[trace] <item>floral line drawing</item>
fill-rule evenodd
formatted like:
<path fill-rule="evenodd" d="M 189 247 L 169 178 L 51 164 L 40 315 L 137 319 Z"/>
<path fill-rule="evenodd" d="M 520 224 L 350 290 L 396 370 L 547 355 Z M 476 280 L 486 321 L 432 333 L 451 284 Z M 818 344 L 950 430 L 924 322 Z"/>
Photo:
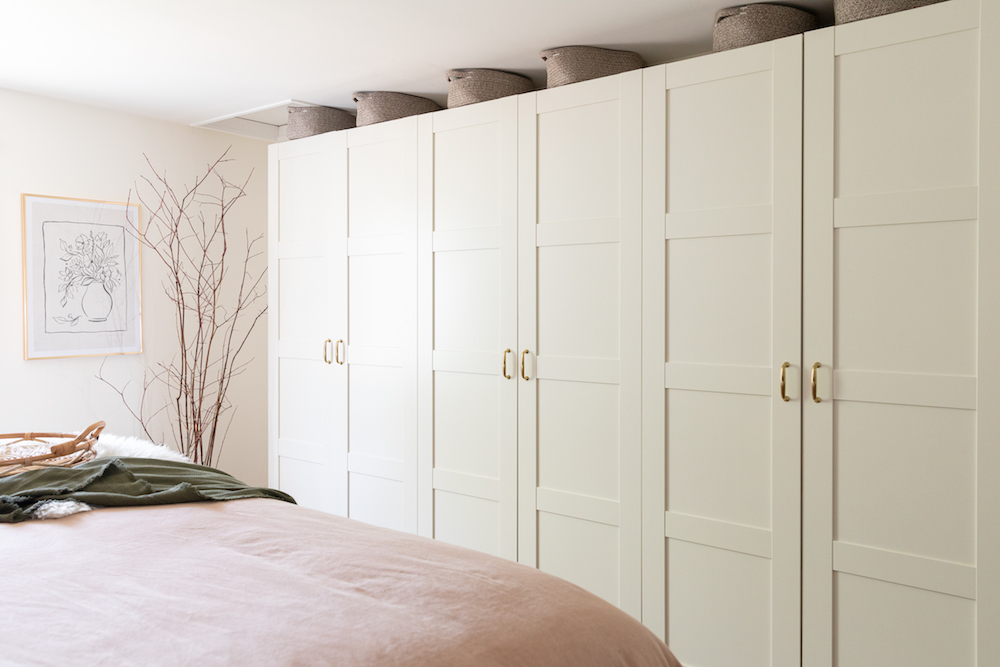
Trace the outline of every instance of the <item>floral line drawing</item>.
<path fill-rule="evenodd" d="M 76 326 L 80 320 L 81 316 L 73 316 L 71 312 L 68 316 L 64 317 L 56 317 L 52 318 L 55 322 L 64 324 L 68 324 L 71 326 Z"/>
<path fill-rule="evenodd" d="M 115 252 L 111 241 L 105 232 L 92 232 L 81 234 L 71 243 L 60 238 L 59 244 L 63 254 L 61 260 L 66 265 L 59 273 L 61 282 L 58 289 L 62 295 L 60 303 L 64 308 L 70 299 L 74 298 L 77 288 L 86 288 L 80 306 L 91 322 L 102 322 L 106 320 L 113 306 L 111 294 L 121 282 L 122 274 L 118 267 L 119 255 Z M 91 286 L 101 286 L 102 290 Z M 77 324 L 66 319 L 72 325 Z"/>

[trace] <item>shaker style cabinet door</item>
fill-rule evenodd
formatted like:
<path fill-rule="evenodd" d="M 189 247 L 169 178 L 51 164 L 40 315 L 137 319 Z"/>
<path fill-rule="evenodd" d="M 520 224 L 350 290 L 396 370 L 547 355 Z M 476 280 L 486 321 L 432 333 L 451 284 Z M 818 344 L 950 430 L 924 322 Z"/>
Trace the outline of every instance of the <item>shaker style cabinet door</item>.
<path fill-rule="evenodd" d="M 518 560 L 581 585 L 638 618 L 641 613 L 641 100 L 642 71 L 632 72 L 519 96 L 519 130 L 518 339 L 517 352 L 519 501 Z"/>
<path fill-rule="evenodd" d="M 517 128 L 517 98 L 507 98 L 419 116 L 420 194 L 419 247 L 419 370 L 420 534 L 514 560 L 517 554 Z"/>
<path fill-rule="evenodd" d="M 347 369 L 336 362 L 345 358 L 337 314 L 346 308 L 346 301 L 337 288 L 345 279 L 341 257 L 345 254 L 347 201 L 346 136 L 342 132 L 269 146 L 269 278 L 269 484 L 290 493 L 301 505 L 347 516 L 347 477 L 346 407 L 341 388 Z"/>
<path fill-rule="evenodd" d="M 682 662 L 702 667 L 799 665 L 800 492 L 801 336 L 801 160 L 802 37 L 794 37 L 645 70 L 644 82 L 643 437 L 644 588 L 643 622 L 665 639 Z"/>
<path fill-rule="evenodd" d="M 345 373 L 340 397 L 346 411 L 348 517 L 407 532 L 417 532 L 417 279 L 416 256 L 417 226 L 417 118 L 411 117 L 345 131 L 347 148 L 347 225 L 341 231 L 345 251 L 337 258 L 339 279 L 332 289 L 346 306 L 334 312 L 335 329 L 346 344 Z"/>
<path fill-rule="evenodd" d="M 980 238 L 995 238 L 996 210 L 986 229 L 979 210 L 988 185 L 981 182 L 981 66 L 996 79 L 996 62 L 981 58 L 980 5 L 976 0 L 953 1 L 806 34 L 805 111 L 804 393 L 816 392 L 804 404 L 803 664 L 812 667 L 867 665 L 972 667 L 997 664 L 997 526 L 997 430 L 979 419 L 978 408 L 996 413 L 997 404 L 981 406 L 984 364 L 994 363 L 997 339 L 981 338 L 979 326 L 995 321 L 998 307 L 979 298 L 979 270 L 995 271 L 996 259 L 982 250 Z"/>

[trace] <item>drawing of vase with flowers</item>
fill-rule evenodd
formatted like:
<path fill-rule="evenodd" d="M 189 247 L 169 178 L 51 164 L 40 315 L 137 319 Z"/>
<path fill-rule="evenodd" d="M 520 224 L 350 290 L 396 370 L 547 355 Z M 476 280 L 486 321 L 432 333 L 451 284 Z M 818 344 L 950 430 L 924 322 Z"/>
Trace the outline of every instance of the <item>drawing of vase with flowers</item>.
<path fill-rule="evenodd" d="M 105 322 L 110 315 L 114 304 L 112 294 L 121 282 L 122 274 L 119 268 L 119 255 L 115 251 L 111 241 L 105 232 L 90 232 L 78 235 L 73 243 L 60 239 L 59 244 L 63 254 L 60 259 L 65 265 L 59 273 L 60 284 L 58 289 L 62 296 L 60 302 L 64 308 L 75 295 L 77 289 L 84 289 L 80 304 L 84 314 L 90 322 Z"/>

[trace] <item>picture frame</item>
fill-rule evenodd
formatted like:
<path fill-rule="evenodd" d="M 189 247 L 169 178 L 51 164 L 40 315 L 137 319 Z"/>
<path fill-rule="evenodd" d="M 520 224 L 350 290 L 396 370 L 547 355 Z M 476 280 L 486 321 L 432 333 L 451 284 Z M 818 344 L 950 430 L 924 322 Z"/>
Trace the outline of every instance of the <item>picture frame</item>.
<path fill-rule="evenodd" d="M 24 297 L 24 358 L 28 360 L 142 353 L 141 250 L 141 209 L 138 204 L 27 194 L 22 194 L 22 258 Z"/>

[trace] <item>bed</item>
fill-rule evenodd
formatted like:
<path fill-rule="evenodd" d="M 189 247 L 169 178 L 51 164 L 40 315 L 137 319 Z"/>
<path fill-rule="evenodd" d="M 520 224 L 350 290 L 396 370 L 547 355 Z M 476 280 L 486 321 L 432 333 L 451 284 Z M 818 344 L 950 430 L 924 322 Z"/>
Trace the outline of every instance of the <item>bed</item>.
<path fill-rule="evenodd" d="M 138 507 L 110 507 L 50 521 L 29 521 L 0 525 L 0 571 L 4 572 L 3 621 L 0 625 L 2 663 L 16 665 L 241 665 L 449 666 L 454 665 L 547 667 L 680 666 L 667 647 L 637 621 L 587 591 L 529 567 L 417 536 L 386 530 L 267 497 Z"/>

